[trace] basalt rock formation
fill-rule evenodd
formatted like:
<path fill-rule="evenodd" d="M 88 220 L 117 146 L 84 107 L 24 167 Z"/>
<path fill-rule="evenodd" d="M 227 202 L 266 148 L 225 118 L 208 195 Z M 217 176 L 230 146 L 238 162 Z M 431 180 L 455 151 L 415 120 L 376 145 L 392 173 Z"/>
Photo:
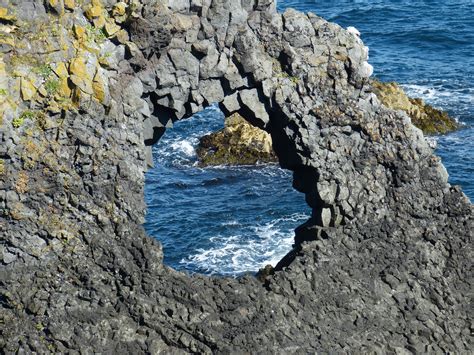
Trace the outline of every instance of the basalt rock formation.
<path fill-rule="evenodd" d="M 0 1 L 1 42 L 0 219 L 1 246 L 1 347 L 4 352 L 200 353 L 415 352 L 442 353 L 472 351 L 472 261 L 473 207 L 460 189 L 447 184 L 447 173 L 423 136 L 404 113 L 385 108 L 371 92 L 366 50 L 355 31 L 347 31 L 313 14 L 305 14 L 292 10 L 277 14 L 274 0 L 129 0 Z M 180 273 L 163 265 L 161 245 L 144 234 L 144 176 L 151 148 L 171 122 L 185 118 L 213 103 L 218 103 L 227 115 L 237 112 L 245 119 L 270 133 L 280 165 L 294 172 L 294 187 L 304 193 L 313 211 L 311 220 L 297 229 L 294 248 L 262 282 L 249 276 L 240 279 L 216 278 Z"/>
<path fill-rule="evenodd" d="M 375 93 L 381 102 L 386 106 L 393 109 L 405 111 L 411 119 L 413 124 L 420 129 L 426 134 L 445 134 L 458 128 L 457 122 L 446 113 L 427 104 L 421 99 L 408 97 L 404 91 L 397 83 L 391 82 L 381 82 L 377 80 L 373 80 L 371 84 Z"/>
<path fill-rule="evenodd" d="M 272 138 L 266 131 L 251 125 L 237 113 L 225 119 L 225 128 L 201 137 L 197 150 L 197 154 L 201 165 L 205 166 L 214 165 L 244 165 L 262 163 L 272 163 L 278 160 L 273 150 Z M 405 111 L 411 119 L 413 124 L 420 129 L 427 135 L 448 133 L 458 128 L 457 122 L 446 113 L 427 104 L 422 99 L 408 97 L 402 88 L 395 82 L 383 82 L 372 79 L 371 84 L 374 92 L 383 105 L 392 109 Z"/>
<path fill-rule="evenodd" d="M 225 119 L 225 127 L 220 130 L 204 136 L 200 139 L 198 147 L 196 151 L 199 161 L 202 166 L 217 165 L 251 165 L 259 163 L 270 163 L 278 161 L 273 149 L 272 139 L 269 133 L 250 124 L 242 117 L 236 113 Z"/>

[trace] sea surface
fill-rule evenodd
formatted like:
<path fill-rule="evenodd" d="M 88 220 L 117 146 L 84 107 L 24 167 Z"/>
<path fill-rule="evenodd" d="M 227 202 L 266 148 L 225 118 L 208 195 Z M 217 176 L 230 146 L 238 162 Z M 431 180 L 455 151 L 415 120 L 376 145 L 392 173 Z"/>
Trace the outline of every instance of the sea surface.
<path fill-rule="evenodd" d="M 155 167 L 146 174 L 146 199 L 148 210 L 145 227 L 148 233 L 163 243 L 166 264 L 176 269 L 213 275 L 238 276 L 248 272 L 254 272 L 268 264 L 276 264 L 291 248 L 295 228 L 309 217 L 310 211 L 304 201 L 304 196 L 291 188 L 292 174 L 274 165 L 203 168 L 197 167 L 195 149 L 199 137 L 222 127 L 224 117 L 217 107 L 211 107 L 190 119 L 175 124 L 174 128 L 168 130 L 153 150 Z M 423 98 L 429 103 L 448 112 L 463 124 L 462 129 L 444 136 L 435 137 L 438 143 L 437 152 L 450 173 L 450 183 L 462 186 L 465 193 L 474 201 L 474 0 L 416 1 L 399 0 L 387 1 L 321 1 L 297 0 L 277 2 L 280 11 L 292 7 L 306 12 L 310 11 L 344 27 L 355 26 L 361 33 L 361 37 L 370 50 L 370 62 L 375 68 L 374 75 L 382 80 L 399 82 L 411 96 Z"/>

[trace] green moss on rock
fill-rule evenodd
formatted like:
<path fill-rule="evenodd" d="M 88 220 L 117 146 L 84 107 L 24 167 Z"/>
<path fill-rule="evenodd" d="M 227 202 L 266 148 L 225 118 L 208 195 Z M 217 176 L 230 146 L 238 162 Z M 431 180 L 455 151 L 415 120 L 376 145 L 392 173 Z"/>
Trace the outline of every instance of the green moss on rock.
<path fill-rule="evenodd" d="M 198 146 L 197 153 L 201 165 L 205 166 L 220 165 L 251 165 L 261 163 L 277 162 L 277 158 L 272 148 L 272 143 L 271 136 L 266 132 L 258 128 L 251 125 L 243 118 L 238 113 L 226 118 L 225 127 L 218 131 L 201 138 Z"/>
<path fill-rule="evenodd" d="M 405 111 L 411 119 L 413 124 L 420 129 L 426 134 L 445 134 L 458 128 L 458 123 L 445 112 L 437 109 L 427 104 L 421 98 L 412 98 L 408 97 L 401 87 L 396 82 L 381 82 L 373 79 L 372 86 L 374 92 L 382 103 L 386 106 L 393 109 Z"/>

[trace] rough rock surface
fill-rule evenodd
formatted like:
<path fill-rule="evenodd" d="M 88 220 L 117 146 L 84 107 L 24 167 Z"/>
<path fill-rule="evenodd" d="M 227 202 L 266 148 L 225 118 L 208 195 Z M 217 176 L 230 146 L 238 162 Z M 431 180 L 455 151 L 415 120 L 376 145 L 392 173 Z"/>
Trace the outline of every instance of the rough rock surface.
<path fill-rule="evenodd" d="M 225 120 L 225 128 L 202 137 L 197 150 L 198 157 L 202 166 L 215 165 L 241 165 L 274 162 L 278 160 L 273 150 L 271 136 L 263 130 L 249 124 L 239 114 L 235 114 Z M 443 134 L 459 128 L 457 122 L 446 113 L 427 104 L 421 99 L 408 97 L 402 88 L 396 82 L 383 82 L 372 79 L 371 84 L 374 92 L 379 100 L 387 107 L 396 110 L 403 110 L 408 114 L 415 126 L 422 130 L 424 134 Z M 225 107 L 233 107 L 233 97 L 224 100 Z"/>
<path fill-rule="evenodd" d="M 277 157 L 273 150 L 272 141 L 270 134 L 263 130 L 250 124 L 242 117 L 236 113 L 225 119 L 225 127 L 220 130 L 204 136 L 200 139 L 197 151 L 200 164 L 204 166 L 215 165 L 250 165 L 260 163 L 278 162 Z"/>
<path fill-rule="evenodd" d="M 445 134 L 458 128 L 458 123 L 445 112 L 437 109 L 427 104 L 421 98 L 412 98 L 408 97 L 402 88 L 396 82 L 381 82 L 377 80 L 373 80 L 371 84 L 375 93 L 381 102 L 386 106 L 395 110 L 403 110 L 409 115 L 414 125 L 422 130 L 426 134 Z"/>
<path fill-rule="evenodd" d="M 404 113 L 385 108 L 371 92 L 366 52 L 358 36 L 316 16 L 291 10 L 278 14 L 273 0 L 218 0 L 42 1 L 0 0 L 1 114 L 0 144 L 1 328 L 0 346 L 5 353 L 55 352 L 66 353 L 243 353 L 373 352 L 382 353 L 472 353 L 472 265 L 473 207 L 460 189 L 447 184 L 447 173 L 421 133 Z M 245 119 L 270 133 L 281 165 L 294 171 L 294 184 L 313 209 L 312 218 L 296 231 L 295 248 L 262 283 L 254 277 L 235 279 L 185 275 L 163 265 L 161 244 L 145 235 L 142 225 L 145 216 L 144 173 L 151 148 L 171 122 L 188 117 L 211 103 L 219 103 L 227 115 L 238 111 Z"/>

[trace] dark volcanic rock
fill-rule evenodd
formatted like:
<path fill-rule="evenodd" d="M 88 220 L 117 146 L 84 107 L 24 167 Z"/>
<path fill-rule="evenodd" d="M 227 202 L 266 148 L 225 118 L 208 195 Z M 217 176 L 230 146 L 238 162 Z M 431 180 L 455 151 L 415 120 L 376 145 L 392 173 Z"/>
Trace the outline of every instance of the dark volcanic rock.
<path fill-rule="evenodd" d="M 218 1 L 203 0 L 155 1 L 35 1 L 1 2 L 0 17 L 4 53 L 0 60 L 0 228 L 2 256 L 0 274 L 1 330 L 0 347 L 4 353 L 182 353 L 309 353 L 377 352 L 382 353 L 472 353 L 472 265 L 473 207 L 460 190 L 448 184 L 446 170 L 406 114 L 383 107 L 371 92 L 366 50 L 357 35 L 315 15 L 289 10 L 279 15 L 272 0 Z M 261 282 L 253 277 L 234 279 L 187 275 L 163 266 L 162 245 L 144 234 L 144 175 L 151 148 L 171 122 L 188 117 L 212 103 L 219 103 L 227 115 L 237 112 L 247 120 L 270 133 L 281 165 L 294 171 L 294 185 L 306 198 L 313 211 L 311 219 L 297 230 L 294 250 Z"/>

